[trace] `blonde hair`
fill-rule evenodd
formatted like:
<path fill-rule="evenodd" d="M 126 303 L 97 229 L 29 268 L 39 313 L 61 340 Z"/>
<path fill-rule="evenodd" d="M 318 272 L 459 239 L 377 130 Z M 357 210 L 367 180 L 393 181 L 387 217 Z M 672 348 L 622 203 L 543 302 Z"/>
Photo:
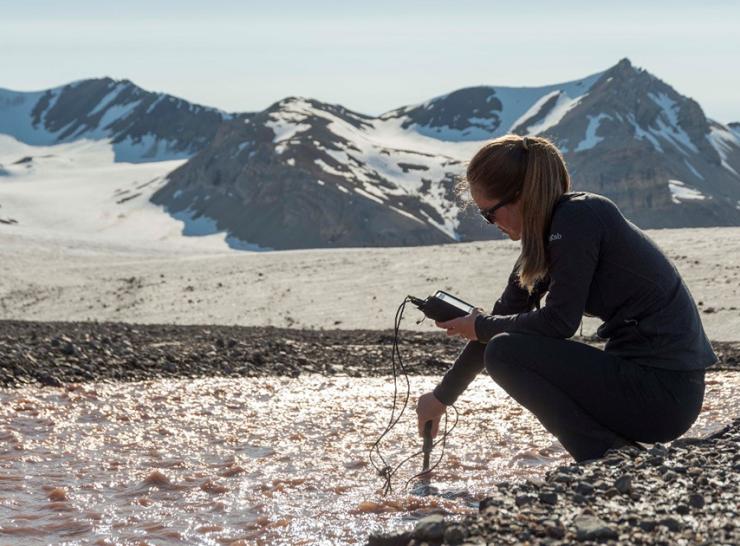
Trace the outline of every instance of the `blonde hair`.
<path fill-rule="evenodd" d="M 519 200 L 522 219 L 521 252 L 517 262 L 517 272 L 519 284 L 531 292 L 537 282 L 546 276 L 548 270 L 547 239 L 553 208 L 560 196 L 571 189 L 571 181 L 562 154 L 550 140 L 537 136 L 522 137 L 514 134 L 508 134 L 486 143 L 469 162 L 465 177 L 460 179 L 456 188 L 458 196 L 464 195 L 468 189 L 475 190 L 488 199 Z"/>

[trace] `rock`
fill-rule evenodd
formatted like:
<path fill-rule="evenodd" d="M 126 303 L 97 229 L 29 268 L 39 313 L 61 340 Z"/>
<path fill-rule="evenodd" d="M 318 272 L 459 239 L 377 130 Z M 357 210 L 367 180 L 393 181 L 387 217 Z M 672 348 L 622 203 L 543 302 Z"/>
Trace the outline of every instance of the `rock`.
<path fill-rule="evenodd" d="M 609 487 L 604 493 L 605 497 L 609 499 L 610 499 L 620 494 L 619 490 L 618 490 L 614 487 Z"/>
<path fill-rule="evenodd" d="M 558 497 L 555 492 L 547 491 L 539 493 L 539 500 L 545 504 L 554 505 L 557 503 Z"/>
<path fill-rule="evenodd" d="M 45 386 L 56 387 L 60 387 L 64 385 L 58 378 L 53 375 L 44 373 L 40 373 L 37 377 L 38 382 Z"/>
<path fill-rule="evenodd" d="M 672 517 L 667 517 L 658 521 L 658 524 L 666 527 L 670 530 L 675 532 L 681 530 L 683 526 L 682 526 L 681 522 L 676 519 Z"/>
<path fill-rule="evenodd" d="M 608 466 L 615 466 L 620 464 L 624 461 L 621 457 L 615 456 L 610 456 L 603 459 L 602 460 L 602 464 L 604 464 Z M 622 451 L 624 451 L 628 448 L 622 448 Z"/>
<path fill-rule="evenodd" d="M 663 473 L 662 477 L 664 481 L 669 483 L 674 481 L 678 476 L 678 474 L 677 474 L 671 470 L 669 470 L 664 473 Z"/>
<path fill-rule="evenodd" d="M 483 513 L 486 509 L 490 508 L 494 510 L 499 507 L 503 505 L 502 499 L 494 497 L 486 497 L 480 501 L 479 506 L 479 512 Z"/>
<path fill-rule="evenodd" d="M 587 502 L 587 498 L 579 493 L 575 493 L 571 498 L 574 503 L 577 504 L 583 504 Z"/>
<path fill-rule="evenodd" d="M 690 511 L 689 506 L 684 504 L 679 504 L 676 508 L 676 513 L 680 514 L 681 515 L 685 515 L 689 513 Z"/>
<path fill-rule="evenodd" d="M 368 537 L 367 546 L 407 546 L 413 538 L 413 532 L 406 532 L 401 534 L 373 534 Z"/>
<path fill-rule="evenodd" d="M 661 456 L 657 455 L 655 456 L 649 457 L 646 462 L 650 465 L 655 466 L 661 466 L 664 462 L 664 458 Z"/>
<path fill-rule="evenodd" d="M 563 483 L 570 483 L 574 481 L 574 478 L 570 475 L 565 473 L 559 472 L 552 476 L 551 480 L 556 482 Z"/>
<path fill-rule="evenodd" d="M 656 526 L 656 522 L 655 520 L 650 518 L 646 518 L 639 521 L 638 526 L 642 529 L 647 532 L 651 532 Z"/>
<path fill-rule="evenodd" d="M 429 541 L 438 541 L 442 539 L 444 531 L 444 517 L 439 514 L 433 514 L 418 521 L 415 527 L 414 533 L 414 537 L 420 540 Z"/>
<path fill-rule="evenodd" d="M 576 484 L 573 489 L 578 493 L 585 496 L 591 495 L 593 493 L 594 489 L 593 485 L 589 482 L 581 481 Z"/>
<path fill-rule="evenodd" d="M 464 528 L 460 525 L 452 525 L 447 527 L 444 531 L 443 536 L 443 542 L 450 545 L 455 546 L 460 544 L 465 540 L 466 534 Z"/>
<path fill-rule="evenodd" d="M 515 502 L 518 507 L 520 507 L 531 503 L 537 498 L 532 495 L 527 494 L 523 494 L 521 495 L 517 495 L 515 498 Z"/>
<path fill-rule="evenodd" d="M 652 455 L 664 457 L 668 454 L 668 449 L 663 445 L 659 443 L 656 443 L 648 449 L 648 453 Z"/>
<path fill-rule="evenodd" d="M 607 525 L 602 519 L 592 515 L 581 515 L 574 518 L 574 523 L 576 531 L 576 538 L 582 541 L 587 540 L 618 539 L 618 533 Z"/>
<path fill-rule="evenodd" d="M 700 494 L 696 493 L 692 493 L 694 494 L 689 495 L 689 500 L 688 498 L 689 505 L 695 508 L 703 508 L 705 503 L 704 497 Z"/>
<path fill-rule="evenodd" d="M 562 525 L 556 522 L 550 520 L 544 521 L 544 529 L 548 537 L 556 539 L 562 539 L 565 535 L 566 530 Z"/>
<path fill-rule="evenodd" d="M 630 474 L 625 474 L 619 478 L 614 482 L 614 486 L 619 492 L 623 494 L 627 494 L 632 491 L 632 482 L 633 478 Z"/>
<path fill-rule="evenodd" d="M 72 343 L 71 342 L 67 342 L 61 345 L 60 351 L 61 353 L 69 356 L 77 354 L 77 350 L 76 346 Z"/>

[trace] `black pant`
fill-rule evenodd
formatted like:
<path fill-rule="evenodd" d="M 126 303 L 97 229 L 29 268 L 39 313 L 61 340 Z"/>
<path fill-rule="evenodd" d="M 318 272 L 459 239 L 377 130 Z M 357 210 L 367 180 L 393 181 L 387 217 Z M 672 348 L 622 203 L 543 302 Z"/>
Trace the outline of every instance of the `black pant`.
<path fill-rule="evenodd" d="M 466 358 L 482 358 L 489 374 L 507 393 L 533 413 L 547 430 L 556 436 L 567 451 L 578 461 L 600 457 L 620 438 L 650 443 L 672 441 L 690 428 L 701 410 L 705 387 L 704 380 L 705 370 L 675 371 L 640 365 L 585 344 L 574 341 L 522 334 L 504 333 L 494 337 L 487 344 L 471 343 L 460 356 Z"/>

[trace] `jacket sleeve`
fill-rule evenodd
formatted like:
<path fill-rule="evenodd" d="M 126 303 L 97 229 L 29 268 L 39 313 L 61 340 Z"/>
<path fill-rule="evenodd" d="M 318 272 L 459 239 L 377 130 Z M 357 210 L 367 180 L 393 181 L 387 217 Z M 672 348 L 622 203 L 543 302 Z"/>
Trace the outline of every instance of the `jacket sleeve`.
<path fill-rule="evenodd" d="M 494 315 L 504 315 L 524 312 L 532 309 L 534 304 L 533 298 L 526 289 L 519 285 L 517 276 L 518 270 L 518 261 L 508 279 L 507 284 L 501 296 L 495 303 L 491 312 Z"/>
<path fill-rule="evenodd" d="M 478 341 L 469 341 L 433 392 L 436 398 L 446 405 L 452 405 L 482 370 L 484 366 L 483 354 L 485 349 L 485 344 Z M 517 264 L 510 275 L 506 286 L 501 296 L 495 303 L 492 310 L 492 314 L 506 314 L 523 312 L 531 310 L 535 304 L 539 302 L 539 295 L 531 296 L 526 289 L 521 287 L 517 280 Z"/>
<path fill-rule="evenodd" d="M 469 341 L 450 368 L 445 374 L 440 383 L 434 388 L 433 393 L 438 400 L 446 405 L 454 404 L 457 399 L 465 390 L 483 368 L 484 362 L 483 354 L 487 345 L 474 341 Z"/>
<path fill-rule="evenodd" d="M 479 342 L 486 343 L 498 333 L 513 332 L 559 338 L 570 338 L 577 330 L 582 318 L 594 273 L 598 262 L 602 237 L 604 232 L 601 220 L 586 203 L 576 206 L 560 206 L 553 215 L 548 243 L 549 275 L 548 295 L 542 308 L 523 312 L 482 314 L 476 319 L 475 330 Z"/>

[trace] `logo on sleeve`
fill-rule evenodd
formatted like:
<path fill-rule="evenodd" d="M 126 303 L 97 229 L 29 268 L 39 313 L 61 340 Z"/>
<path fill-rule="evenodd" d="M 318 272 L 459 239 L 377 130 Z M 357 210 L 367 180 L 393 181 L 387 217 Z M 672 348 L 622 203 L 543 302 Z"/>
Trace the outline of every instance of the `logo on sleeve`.
<path fill-rule="evenodd" d="M 562 235 L 559 233 L 552 233 L 554 234 L 550 234 L 549 239 L 550 242 L 562 239 Z"/>

